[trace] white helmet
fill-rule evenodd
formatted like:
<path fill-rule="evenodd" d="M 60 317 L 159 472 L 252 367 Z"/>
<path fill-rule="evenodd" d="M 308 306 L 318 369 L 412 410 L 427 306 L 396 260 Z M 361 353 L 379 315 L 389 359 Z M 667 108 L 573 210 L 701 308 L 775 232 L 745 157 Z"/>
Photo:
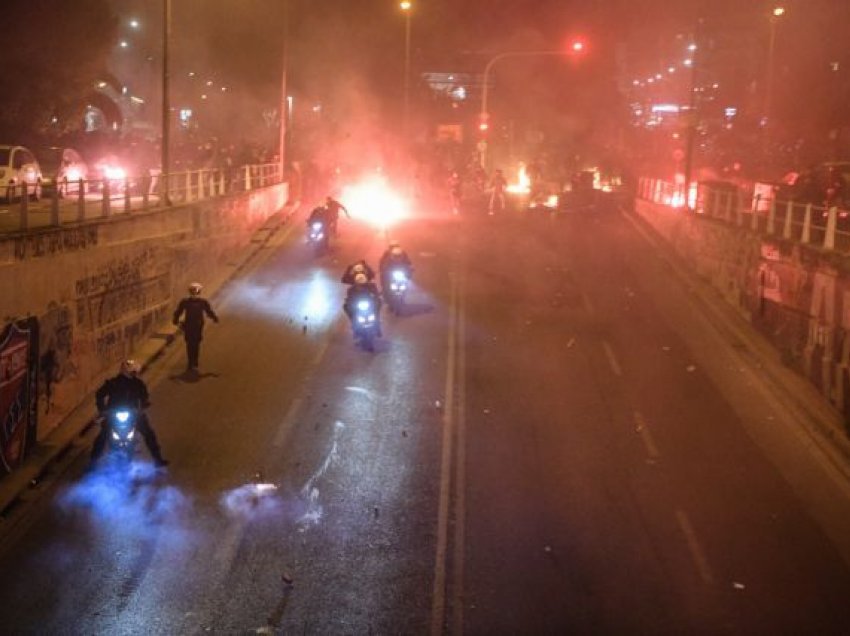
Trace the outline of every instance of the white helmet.
<path fill-rule="evenodd" d="M 364 284 L 368 282 L 368 281 L 367 277 L 365 273 L 357 273 L 354 278 L 354 282 L 357 284 Z"/>
<path fill-rule="evenodd" d="M 188 290 L 190 295 L 195 296 L 199 295 L 201 292 L 203 287 L 199 282 L 194 282 L 189 285 Z"/>
<path fill-rule="evenodd" d="M 126 359 L 122 361 L 120 368 L 120 374 L 128 376 L 135 376 L 139 371 L 139 365 L 135 360 L 131 359 Z"/>

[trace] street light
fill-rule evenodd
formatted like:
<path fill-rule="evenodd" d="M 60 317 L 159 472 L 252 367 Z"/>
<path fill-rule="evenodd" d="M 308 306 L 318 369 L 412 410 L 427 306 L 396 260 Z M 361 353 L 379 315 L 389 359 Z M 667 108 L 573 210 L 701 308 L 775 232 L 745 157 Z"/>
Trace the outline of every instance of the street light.
<path fill-rule="evenodd" d="M 785 8 L 778 6 L 773 9 L 770 21 L 770 32 L 765 89 L 763 117 L 764 135 L 764 150 L 766 154 L 769 150 L 770 136 L 772 125 L 771 119 L 772 113 L 772 107 L 774 75 L 776 30 L 779 20 L 785 13 Z"/>
<path fill-rule="evenodd" d="M 170 206 L 168 183 L 170 168 L 170 157 L 169 153 L 170 135 L 169 56 L 169 50 L 171 34 L 171 0 L 163 0 L 163 56 L 162 79 L 162 111 L 161 134 L 161 170 L 162 202 Z"/>
<path fill-rule="evenodd" d="M 286 176 L 285 167 L 286 141 L 288 118 L 290 107 L 287 91 L 288 51 L 289 27 L 289 0 L 283 0 L 283 36 L 282 59 L 281 88 L 279 115 L 279 159 L 280 181 L 283 182 Z"/>
<path fill-rule="evenodd" d="M 483 134 L 488 130 L 489 126 L 488 98 L 489 90 L 489 82 L 488 78 L 493 67 L 498 61 L 511 57 L 526 57 L 541 56 L 564 55 L 564 50 L 542 50 L 538 51 L 519 51 L 499 53 L 491 58 L 486 65 L 483 74 L 483 83 L 481 107 L 479 118 L 479 129 Z M 487 143 L 486 139 L 482 139 L 479 143 L 481 167 L 486 169 L 487 153 Z M 571 46 L 573 52 L 582 52 L 584 49 L 584 44 L 579 41 L 575 41 Z"/>
<path fill-rule="evenodd" d="M 410 58 L 411 36 L 411 24 L 412 2 L 409 0 L 403 0 L 398 4 L 405 17 L 405 43 L 404 66 L 404 76 L 403 80 L 404 88 L 403 127 L 406 138 L 408 126 L 409 120 L 409 110 Z"/>

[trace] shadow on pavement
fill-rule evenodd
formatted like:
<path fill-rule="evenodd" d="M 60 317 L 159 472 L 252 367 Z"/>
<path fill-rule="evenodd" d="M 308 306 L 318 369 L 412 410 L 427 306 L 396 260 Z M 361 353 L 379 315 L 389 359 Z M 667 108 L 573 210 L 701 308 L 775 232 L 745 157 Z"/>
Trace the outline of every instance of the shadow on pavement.
<path fill-rule="evenodd" d="M 210 372 L 201 373 L 196 370 L 186 370 L 181 373 L 169 376 L 169 380 L 186 383 L 196 383 L 206 378 L 216 378 L 220 377 L 220 373 Z"/>

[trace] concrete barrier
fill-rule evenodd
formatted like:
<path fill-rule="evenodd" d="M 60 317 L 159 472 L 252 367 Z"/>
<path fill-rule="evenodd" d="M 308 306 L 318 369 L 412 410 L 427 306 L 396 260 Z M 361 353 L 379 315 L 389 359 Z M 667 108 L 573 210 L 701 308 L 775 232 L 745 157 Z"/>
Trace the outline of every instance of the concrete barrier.
<path fill-rule="evenodd" d="M 828 250 L 785 239 L 780 235 L 767 235 L 703 216 L 641 200 L 635 200 L 635 212 L 656 230 L 696 272 L 706 279 L 757 329 L 767 337 L 780 352 L 783 360 L 813 383 L 830 402 L 844 414 L 846 425 L 850 420 L 850 257 Z"/>
<path fill-rule="evenodd" d="M 143 213 L 116 216 L 75 226 L 64 226 L 24 235 L 0 237 L 0 314 L 6 323 L 16 318 L 35 316 L 40 322 L 39 417 L 38 437 L 40 441 L 108 375 L 115 372 L 117 362 L 165 324 L 190 281 L 197 279 L 206 283 L 224 279 L 248 254 L 252 238 L 287 202 L 287 185 L 280 184 L 237 195 Z"/>

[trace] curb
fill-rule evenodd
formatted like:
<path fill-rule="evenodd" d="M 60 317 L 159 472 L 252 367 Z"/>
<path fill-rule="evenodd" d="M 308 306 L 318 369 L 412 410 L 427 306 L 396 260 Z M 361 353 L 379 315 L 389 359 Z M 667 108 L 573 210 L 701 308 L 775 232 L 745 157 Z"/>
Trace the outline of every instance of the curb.
<path fill-rule="evenodd" d="M 24 461 L 15 471 L 0 478 L 0 531 L 2 531 L 4 518 L 32 491 L 36 489 L 53 466 L 76 449 L 77 454 L 86 450 L 93 439 L 93 393 L 86 396 L 46 438 L 36 444 Z M 246 247 L 247 253 L 234 268 L 215 283 L 211 298 L 217 298 L 230 281 L 240 273 L 268 243 L 281 227 L 288 223 L 300 208 L 300 201 L 287 202 L 281 210 L 269 216 L 263 226 L 257 229 Z M 139 361 L 143 373 L 154 362 L 158 360 L 179 335 L 180 329 L 168 322 L 146 340 L 134 353 L 134 358 Z"/>

